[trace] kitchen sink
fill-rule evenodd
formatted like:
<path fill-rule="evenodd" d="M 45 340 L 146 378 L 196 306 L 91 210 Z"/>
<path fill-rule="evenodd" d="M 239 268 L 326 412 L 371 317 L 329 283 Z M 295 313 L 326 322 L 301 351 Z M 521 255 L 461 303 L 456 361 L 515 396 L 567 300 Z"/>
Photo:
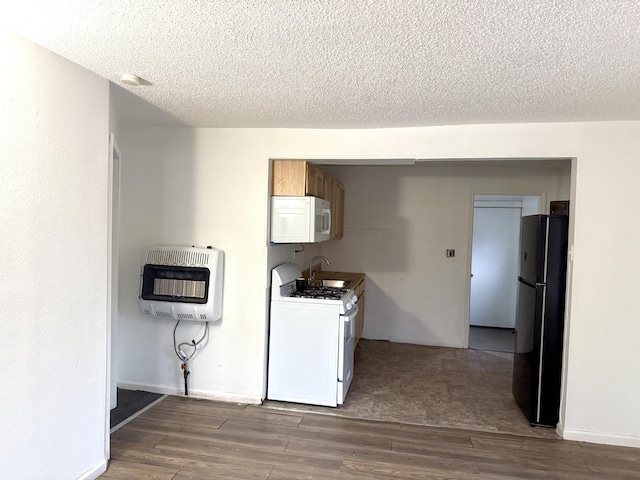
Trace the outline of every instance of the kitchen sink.
<path fill-rule="evenodd" d="M 344 288 L 348 288 L 350 281 L 346 280 L 329 279 L 325 279 L 321 281 L 323 287 L 333 287 Z"/>

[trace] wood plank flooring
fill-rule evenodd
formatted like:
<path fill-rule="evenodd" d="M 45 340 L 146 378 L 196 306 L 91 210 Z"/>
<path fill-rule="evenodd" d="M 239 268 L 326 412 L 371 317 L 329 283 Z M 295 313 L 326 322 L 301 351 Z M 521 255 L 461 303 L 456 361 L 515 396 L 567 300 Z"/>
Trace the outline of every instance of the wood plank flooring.
<path fill-rule="evenodd" d="M 640 479 L 640 449 L 594 445 L 568 441 L 437 427 L 431 427 L 353 419 L 312 413 L 274 412 L 261 406 L 223 403 L 180 397 L 169 397 L 113 433 L 111 440 L 111 458 L 107 471 L 100 477 L 106 479 L 192 480 L 227 479 L 233 480 L 264 479 L 310 480 L 421 479 L 459 480 L 473 479 Z"/>

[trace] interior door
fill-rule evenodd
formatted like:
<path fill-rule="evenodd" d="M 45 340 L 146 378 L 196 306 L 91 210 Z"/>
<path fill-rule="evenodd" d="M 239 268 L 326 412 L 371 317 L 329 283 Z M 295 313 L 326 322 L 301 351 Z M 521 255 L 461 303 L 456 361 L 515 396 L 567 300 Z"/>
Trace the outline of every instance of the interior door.
<path fill-rule="evenodd" d="M 470 325 L 475 326 L 510 328 L 515 328 L 517 302 L 520 238 L 521 207 L 475 207 L 473 223 L 470 305 Z"/>

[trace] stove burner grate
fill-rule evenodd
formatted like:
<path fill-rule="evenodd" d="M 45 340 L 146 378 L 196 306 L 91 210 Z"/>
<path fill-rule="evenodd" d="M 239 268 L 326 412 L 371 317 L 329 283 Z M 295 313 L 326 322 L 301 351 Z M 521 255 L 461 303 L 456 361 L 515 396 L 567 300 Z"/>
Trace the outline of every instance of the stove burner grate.
<path fill-rule="evenodd" d="M 340 300 L 345 293 L 347 292 L 347 288 L 331 287 L 308 287 L 301 291 L 295 291 L 289 295 L 290 297 L 305 298 L 323 299 L 330 300 Z"/>

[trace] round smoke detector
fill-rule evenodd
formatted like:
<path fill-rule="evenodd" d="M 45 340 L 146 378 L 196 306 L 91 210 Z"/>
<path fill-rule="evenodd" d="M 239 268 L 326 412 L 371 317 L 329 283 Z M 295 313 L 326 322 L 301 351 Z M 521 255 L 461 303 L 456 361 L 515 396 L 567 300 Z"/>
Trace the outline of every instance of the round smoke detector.
<path fill-rule="evenodd" d="M 123 74 L 121 77 L 120 81 L 125 84 L 128 85 L 135 86 L 139 86 L 141 83 L 141 78 L 133 74 Z"/>

